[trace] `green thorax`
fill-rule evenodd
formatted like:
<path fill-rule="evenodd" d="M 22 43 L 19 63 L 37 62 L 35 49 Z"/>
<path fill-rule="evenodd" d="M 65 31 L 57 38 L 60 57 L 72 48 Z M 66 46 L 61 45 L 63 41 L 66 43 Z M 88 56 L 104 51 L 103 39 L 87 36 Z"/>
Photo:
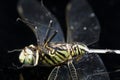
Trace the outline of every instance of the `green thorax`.
<path fill-rule="evenodd" d="M 40 52 L 41 56 L 40 54 L 40 63 L 41 63 L 46 66 L 52 66 L 59 65 L 65 63 L 70 60 L 72 60 L 72 59 L 81 57 L 85 54 L 88 49 L 85 45 L 76 43 L 72 44 L 66 44 L 68 43 L 64 44 L 52 44 L 48 47 L 44 50 L 46 51 Z"/>

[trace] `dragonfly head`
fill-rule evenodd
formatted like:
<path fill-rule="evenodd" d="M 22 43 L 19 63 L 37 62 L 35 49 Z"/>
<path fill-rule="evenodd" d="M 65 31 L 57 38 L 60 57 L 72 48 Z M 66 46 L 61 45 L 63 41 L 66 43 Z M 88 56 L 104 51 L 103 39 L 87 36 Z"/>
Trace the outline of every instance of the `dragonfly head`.
<path fill-rule="evenodd" d="M 21 63 L 27 66 L 33 66 L 37 65 L 38 57 L 38 51 L 37 47 L 33 46 L 35 45 L 31 45 L 29 46 L 24 48 L 21 52 L 19 56 L 19 59 Z"/>

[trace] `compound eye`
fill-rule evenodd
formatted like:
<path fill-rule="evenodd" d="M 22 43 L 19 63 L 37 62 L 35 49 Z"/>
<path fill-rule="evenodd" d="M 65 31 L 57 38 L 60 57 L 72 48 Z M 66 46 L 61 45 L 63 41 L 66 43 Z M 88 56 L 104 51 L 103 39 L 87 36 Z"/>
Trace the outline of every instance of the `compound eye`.
<path fill-rule="evenodd" d="M 25 63 L 24 62 L 26 56 L 24 51 L 23 49 L 19 56 L 19 59 L 21 63 Z"/>
<path fill-rule="evenodd" d="M 33 56 L 31 55 L 29 55 L 27 56 L 26 57 L 24 61 L 24 64 L 33 64 Z"/>
<path fill-rule="evenodd" d="M 36 53 L 36 48 L 29 47 L 27 51 L 25 51 L 29 54 L 33 54 Z"/>
<path fill-rule="evenodd" d="M 35 52 L 37 50 L 35 48 L 31 48 L 31 50 Z"/>

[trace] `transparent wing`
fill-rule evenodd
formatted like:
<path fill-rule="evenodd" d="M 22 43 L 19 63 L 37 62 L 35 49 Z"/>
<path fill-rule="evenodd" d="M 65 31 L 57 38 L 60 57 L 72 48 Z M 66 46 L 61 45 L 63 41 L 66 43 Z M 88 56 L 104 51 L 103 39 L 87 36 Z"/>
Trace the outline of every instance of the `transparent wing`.
<path fill-rule="evenodd" d="M 104 65 L 98 55 L 94 54 L 94 56 L 90 54 L 88 55 L 82 56 L 84 57 L 80 60 L 79 61 L 73 60 L 73 63 L 77 71 L 78 77 L 79 80 L 110 80 L 108 75 L 103 65 Z M 61 66 L 60 70 L 59 70 L 57 79 L 55 80 L 71 80 L 71 78 L 68 67 L 66 65 L 62 65 L 64 66 Z"/>
<path fill-rule="evenodd" d="M 96 42 L 99 38 L 100 28 L 100 26 L 96 18 L 96 17 L 88 3 L 84 0 L 71 0 L 71 2 L 67 7 L 67 13 L 66 17 L 67 21 L 67 41 L 70 42 L 81 42 L 87 45 L 89 45 Z M 77 62 L 74 59 L 73 61 L 75 66 L 77 70 L 77 75 L 78 73 L 79 80 L 109 80 L 109 76 L 108 75 L 105 67 L 102 61 L 98 55 L 96 54 L 88 54 L 84 56 L 81 60 Z"/>
<path fill-rule="evenodd" d="M 110 80 L 107 72 L 102 61 L 98 55 L 96 54 L 87 54 L 85 55 L 84 55 L 82 59 L 79 61 L 78 62 L 74 60 L 75 61 L 73 61 L 75 66 L 77 70 L 78 76 L 80 80 Z"/>
<path fill-rule="evenodd" d="M 45 8 L 42 2 L 40 3 L 36 0 L 20 0 L 18 4 L 18 8 L 17 8 L 19 13 L 21 17 L 26 23 L 31 28 L 35 34 L 38 41 L 39 39 L 40 43 L 41 44 L 42 44 L 46 35 L 47 29 L 48 31 L 48 26 L 50 22 L 51 19 L 53 22 L 51 32 L 49 35 L 53 34 L 54 33 L 52 32 L 57 30 L 58 32 L 54 38 L 53 37 L 52 42 L 59 42 L 57 41 L 61 42 L 64 41 L 63 33 L 58 22 L 54 16 Z M 35 25 L 37 28 L 37 33 L 35 30 Z"/>
<path fill-rule="evenodd" d="M 58 73 L 56 80 L 71 80 L 71 78 L 67 65 L 62 65 L 59 70 Z"/>
<path fill-rule="evenodd" d="M 68 42 L 76 41 L 77 42 L 82 42 L 86 44 L 91 44 L 95 42 L 99 39 L 100 27 L 100 26 L 96 18 L 96 17 L 88 3 L 87 4 L 86 0 L 70 0 L 72 1 L 68 4 L 66 12 L 67 14 L 66 13 L 67 25 L 67 29 L 68 27 L 67 32 L 68 32 L 67 37 Z"/>

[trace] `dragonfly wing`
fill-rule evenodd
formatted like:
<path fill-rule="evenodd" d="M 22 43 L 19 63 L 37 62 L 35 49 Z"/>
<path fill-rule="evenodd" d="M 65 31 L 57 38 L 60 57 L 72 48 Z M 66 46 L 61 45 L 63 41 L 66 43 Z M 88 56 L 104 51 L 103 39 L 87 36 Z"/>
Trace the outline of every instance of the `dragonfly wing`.
<path fill-rule="evenodd" d="M 56 80 L 56 78 L 58 74 L 59 68 L 61 67 L 57 66 L 59 67 L 55 67 L 51 72 L 48 78 L 48 80 Z"/>
<path fill-rule="evenodd" d="M 106 70 L 102 61 L 100 58 L 97 54 L 88 54 L 84 55 L 81 59 L 82 60 L 76 61 L 74 58 L 73 63 L 76 69 L 78 76 L 79 80 L 110 80 L 107 72 L 106 71 Z"/>
<path fill-rule="evenodd" d="M 48 78 L 48 80 L 72 80 L 72 76 L 71 78 L 70 73 L 68 66 L 67 65 L 63 65 L 59 67 L 55 67 L 51 72 Z M 71 70 L 73 71 L 72 68 Z M 74 80 L 76 80 L 75 78 Z M 70 64 L 71 64 L 71 63 L 70 62 Z M 74 65 L 73 64 L 73 66 L 74 66 Z M 74 73 L 73 72 L 73 74 L 74 74 Z"/>
<path fill-rule="evenodd" d="M 106 71 L 105 67 L 102 65 L 104 65 L 102 61 L 97 54 L 88 54 L 84 55 L 81 59 L 82 60 L 76 61 L 76 59 L 73 59 L 73 64 L 76 70 L 78 78 L 78 80 L 110 80 L 109 77 L 108 73 Z M 67 65 L 62 65 L 59 70 L 58 73 L 56 80 L 72 80 L 72 77 L 69 75 L 71 75 L 69 69 Z"/>
<path fill-rule="evenodd" d="M 20 16 L 33 31 L 35 33 L 37 40 L 39 40 L 41 44 L 43 43 L 46 35 L 47 29 L 48 31 L 48 26 L 50 22 L 51 19 L 53 21 L 52 28 L 51 30 L 55 30 L 55 31 L 57 30 L 58 32 L 54 38 L 53 37 L 52 42 L 59 42 L 57 41 L 61 42 L 65 40 L 64 39 L 63 33 L 59 24 L 55 17 L 46 9 L 42 2 L 40 3 L 36 0 L 20 0 L 18 4 L 18 9 L 17 7 L 18 11 L 18 14 L 19 12 Z M 35 31 L 35 27 L 37 27 L 37 32 Z M 48 35 L 50 35 L 54 32 L 50 31 L 52 32 Z M 38 36 L 40 37 L 37 37 Z"/>
<path fill-rule="evenodd" d="M 96 17 L 88 3 L 84 0 L 71 0 L 71 2 L 67 7 L 67 29 L 68 27 L 67 32 L 67 41 L 70 42 L 82 42 L 86 44 L 87 45 L 89 45 L 96 42 L 99 38 L 100 28 L 100 26 L 96 18 Z M 88 54 L 86 55 L 80 60 L 78 62 L 74 60 L 73 62 L 75 67 L 76 68 L 79 80 L 109 80 L 109 76 L 108 75 L 106 72 L 105 66 L 104 65 L 102 61 L 98 55 L 96 54 Z M 98 73 L 103 73 L 104 72 L 107 74 L 100 74 Z"/>
<path fill-rule="evenodd" d="M 69 71 L 69 67 L 68 69 L 67 65 L 62 65 L 59 70 L 58 73 L 56 80 L 71 80 L 71 77 Z"/>
<path fill-rule="evenodd" d="M 68 4 L 66 12 L 67 26 L 68 29 L 67 30 L 68 34 L 67 32 L 67 38 L 68 42 L 76 41 L 77 42 L 82 42 L 86 44 L 90 44 L 94 43 L 99 39 L 100 27 L 98 20 L 97 21 L 96 17 L 88 3 L 84 0 L 70 0 L 72 1 Z"/>

